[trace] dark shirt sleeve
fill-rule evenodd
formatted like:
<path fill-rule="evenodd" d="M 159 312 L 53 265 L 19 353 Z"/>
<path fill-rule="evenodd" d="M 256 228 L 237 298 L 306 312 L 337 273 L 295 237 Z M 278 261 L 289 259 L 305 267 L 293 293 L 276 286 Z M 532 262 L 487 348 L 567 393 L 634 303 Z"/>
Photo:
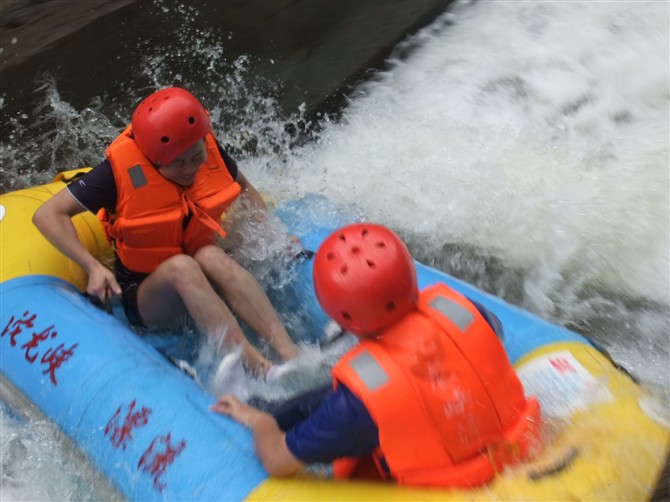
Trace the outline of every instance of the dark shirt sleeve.
<path fill-rule="evenodd" d="M 96 213 L 102 208 L 104 208 L 111 212 L 114 212 L 117 200 L 117 189 L 110 162 L 106 160 L 96 166 L 89 172 L 71 182 L 67 188 L 73 197 L 84 207 L 91 212 Z"/>
<path fill-rule="evenodd" d="M 379 446 L 378 429 L 361 400 L 356 397 L 345 385 L 339 384 L 337 389 L 328 395 L 318 409 L 306 419 L 289 430 L 286 435 L 286 443 L 288 448 L 297 459 L 304 463 L 328 463 L 342 457 L 354 457 L 370 453 Z"/>
<path fill-rule="evenodd" d="M 224 161 L 233 180 L 236 180 L 238 172 L 238 167 L 236 161 L 222 148 L 217 139 L 217 147 Z"/>
<path fill-rule="evenodd" d="M 468 298 L 468 299 L 477 309 L 491 327 L 501 342 L 504 338 L 504 329 L 502 324 L 498 317 L 494 314 L 488 309 L 478 302 Z"/>

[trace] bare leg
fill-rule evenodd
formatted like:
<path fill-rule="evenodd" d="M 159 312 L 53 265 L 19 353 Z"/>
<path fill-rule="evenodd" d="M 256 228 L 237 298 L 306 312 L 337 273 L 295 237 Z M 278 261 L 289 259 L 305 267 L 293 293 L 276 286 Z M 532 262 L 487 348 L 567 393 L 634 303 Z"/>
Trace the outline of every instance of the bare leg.
<path fill-rule="evenodd" d="M 147 326 L 156 328 L 168 326 L 173 323 L 175 319 L 184 314 L 189 314 L 194 320 L 199 329 L 205 333 L 220 351 L 224 343 L 228 350 L 241 345 L 245 362 L 254 373 L 264 375 L 271 364 L 248 341 L 228 307 L 212 287 L 200 266 L 194 259 L 186 255 L 178 255 L 162 263 L 140 286 L 138 292 L 138 305 L 140 313 Z"/>
<path fill-rule="evenodd" d="M 251 274 L 221 249 L 215 246 L 206 246 L 196 253 L 195 258 L 208 278 L 219 290 L 232 310 L 243 320 L 260 336 L 271 344 L 284 361 L 298 356 L 298 349 L 290 337 L 262 288 Z"/>

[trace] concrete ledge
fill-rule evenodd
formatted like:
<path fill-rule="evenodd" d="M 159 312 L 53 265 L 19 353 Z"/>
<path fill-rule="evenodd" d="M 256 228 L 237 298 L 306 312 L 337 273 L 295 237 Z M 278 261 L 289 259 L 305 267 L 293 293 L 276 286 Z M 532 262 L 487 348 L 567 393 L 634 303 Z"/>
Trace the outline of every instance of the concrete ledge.
<path fill-rule="evenodd" d="M 308 114 L 338 110 L 350 85 L 381 66 L 398 42 L 430 22 L 447 8 L 451 0 L 195 0 L 183 4 L 199 13 L 189 24 L 189 29 L 214 27 L 225 36 L 222 46 L 229 61 L 241 55 L 249 55 L 250 73 L 281 86 L 276 98 L 285 112 L 292 113 L 304 102 Z M 8 98 L 6 105 L 18 110 L 26 99 L 38 75 L 51 74 L 58 80 L 60 95 L 77 106 L 104 92 L 113 98 L 142 79 L 138 72 L 126 73 L 138 66 L 141 52 L 133 49 L 138 40 L 147 40 L 157 48 L 168 47 L 184 21 L 178 12 L 180 3 L 176 0 L 166 0 L 162 3 L 131 0 L 0 0 L 2 7 L 0 26 L 2 91 Z M 180 73 L 189 73 L 189 80 L 197 79 L 197 72 L 189 70 L 188 61 L 175 61 Z M 127 95 L 118 95 L 120 104 L 128 99 Z"/>
<path fill-rule="evenodd" d="M 247 51 L 258 57 L 258 62 L 254 64 L 254 71 L 267 79 L 284 82 L 288 88 L 282 101 L 285 109 L 295 109 L 304 100 L 312 110 L 317 103 L 324 105 L 324 98 L 344 89 L 371 69 L 379 67 L 395 46 L 407 36 L 433 21 L 435 17 L 446 10 L 452 0 L 274 0 L 270 2 L 257 2 L 245 0 L 230 0 L 216 5 L 225 10 L 226 25 L 234 34 L 230 42 L 233 49 L 243 53 Z"/>
<path fill-rule="evenodd" d="M 12 65 L 20 63 L 43 50 L 55 42 L 95 20 L 131 3 L 136 0 L 3 0 L 0 4 L 0 71 Z"/>

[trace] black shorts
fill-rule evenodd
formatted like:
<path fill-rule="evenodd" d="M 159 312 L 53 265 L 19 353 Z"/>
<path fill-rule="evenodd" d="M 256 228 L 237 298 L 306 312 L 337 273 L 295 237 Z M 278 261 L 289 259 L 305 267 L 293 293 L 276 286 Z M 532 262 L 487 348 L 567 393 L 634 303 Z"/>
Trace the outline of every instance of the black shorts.
<path fill-rule="evenodd" d="M 137 273 L 126 268 L 121 262 L 117 256 L 115 259 L 115 276 L 122 290 L 122 302 L 125 314 L 130 324 L 134 326 L 146 327 L 139 312 L 137 300 L 138 289 L 141 283 L 149 274 Z"/>

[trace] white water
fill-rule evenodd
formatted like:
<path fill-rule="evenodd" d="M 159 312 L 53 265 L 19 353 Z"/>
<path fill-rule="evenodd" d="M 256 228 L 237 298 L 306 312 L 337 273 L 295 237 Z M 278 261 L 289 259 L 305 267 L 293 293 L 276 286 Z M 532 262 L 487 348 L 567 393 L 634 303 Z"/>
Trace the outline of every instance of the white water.
<path fill-rule="evenodd" d="M 669 54 L 668 2 L 481 2 L 456 8 L 451 26 L 446 16 L 404 44 L 390 70 L 356 92 L 339 122 L 326 122 L 317 142 L 289 150 L 281 122 L 263 96 L 252 96 L 245 119 L 222 128 L 221 137 L 230 144 L 243 144 L 250 136 L 265 137 L 257 155 L 241 156 L 240 165 L 259 188 L 281 200 L 315 192 L 399 231 L 418 257 L 543 316 L 597 338 L 625 366 L 668 397 L 670 336 Z M 20 423 L 0 409 L 2 432 L 2 500 L 61 500 L 76 492 L 77 480 L 54 439 L 41 433 L 41 428 Z M 46 90 L 58 128 L 75 135 L 84 150 L 55 157 L 59 143 L 51 145 L 52 164 L 91 163 L 115 129 L 96 109 L 75 110 L 59 98 L 56 85 Z M 155 82 L 170 84 L 162 69 L 163 55 L 150 56 Z M 26 173 L 18 185 L 47 180 L 52 174 Z M 230 84 L 241 93 L 249 92 L 243 79 Z M 226 104 L 211 109 L 215 118 L 226 115 Z M 44 472 L 63 474 L 45 478 Z"/>
<path fill-rule="evenodd" d="M 643 296 L 666 304 L 668 299 L 668 90 L 667 5 L 614 3 L 584 5 L 571 3 L 479 3 L 461 12 L 455 25 L 425 36 L 426 44 L 375 83 L 369 84 L 347 110 L 344 122 L 328 128 L 323 140 L 291 158 L 291 176 L 277 179 L 289 197 L 318 190 L 343 205 L 357 204 L 366 215 L 407 233 L 424 236 L 435 249 L 451 241 L 480 247 L 516 266 L 532 272 L 535 292 L 548 297 L 565 272 L 632 296 Z"/>
<path fill-rule="evenodd" d="M 289 197 L 319 191 L 343 206 L 357 205 L 365 216 L 401 231 L 413 248 L 434 258 L 447 269 L 454 267 L 449 249 L 465 247 L 520 273 L 521 279 L 496 286 L 481 280 L 482 286 L 556 322 L 578 324 L 586 335 L 595 336 L 645 379 L 667 387 L 670 275 L 668 4 L 656 2 L 481 2 L 456 10 L 453 27 L 439 21 L 408 43 L 413 52 L 376 81 L 365 86 L 352 101 L 340 123 L 329 125 L 321 140 L 290 157 L 288 174 L 272 180 L 272 187 Z M 475 259 L 463 272 L 468 279 L 477 279 Z M 628 353 L 620 347 L 638 343 L 641 354 Z"/>

